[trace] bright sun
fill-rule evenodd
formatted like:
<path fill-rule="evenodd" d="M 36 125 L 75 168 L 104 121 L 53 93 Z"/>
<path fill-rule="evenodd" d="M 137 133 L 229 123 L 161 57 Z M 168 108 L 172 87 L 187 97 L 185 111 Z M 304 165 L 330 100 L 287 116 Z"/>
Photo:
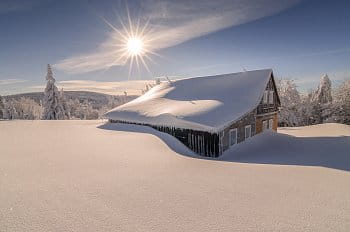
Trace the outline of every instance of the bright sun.
<path fill-rule="evenodd" d="M 154 51 L 154 47 L 151 46 L 154 36 L 152 30 L 148 26 L 148 21 L 141 27 L 139 23 L 133 24 L 129 15 L 128 16 L 128 26 L 121 21 L 120 25 L 123 27 L 119 30 L 107 21 L 104 21 L 114 30 L 115 34 L 113 38 L 113 45 L 117 48 L 113 52 L 114 58 L 113 62 L 110 66 L 122 64 L 129 64 L 129 71 L 128 78 L 131 76 L 133 67 L 136 64 L 137 69 L 140 71 L 140 65 L 143 65 L 146 70 L 151 73 L 147 64 L 146 59 L 154 63 L 155 63 L 149 55 L 155 55 L 160 56 Z"/>
<path fill-rule="evenodd" d="M 134 37 L 130 38 L 129 38 L 127 42 L 127 49 L 130 55 L 135 56 L 136 56 L 141 54 L 143 50 L 143 42 L 140 38 Z"/>

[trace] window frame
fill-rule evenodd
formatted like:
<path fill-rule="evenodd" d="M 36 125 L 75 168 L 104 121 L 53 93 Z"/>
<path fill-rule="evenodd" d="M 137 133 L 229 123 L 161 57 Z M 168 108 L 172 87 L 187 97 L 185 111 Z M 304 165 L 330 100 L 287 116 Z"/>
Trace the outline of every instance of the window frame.
<path fill-rule="evenodd" d="M 266 90 L 264 91 L 263 100 L 263 104 L 267 104 L 268 102 L 268 91 Z"/>
<path fill-rule="evenodd" d="M 238 140 L 238 132 L 237 128 L 233 128 L 235 129 L 230 129 L 229 132 L 229 146 L 233 146 L 233 145 L 237 144 Z M 236 142 L 232 143 L 232 136 L 231 132 L 232 133 L 235 132 L 235 141 Z"/>
<path fill-rule="evenodd" d="M 245 136 L 244 135 L 245 139 L 247 139 L 251 137 L 252 135 L 252 129 L 251 125 L 246 125 L 244 130 L 245 134 L 244 132 Z M 247 132 L 246 134 L 248 127 L 249 129 L 249 135 L 247 138 Z"/>
<path fill-rule="evenodd" d="M 273 104 L 274 102 L 274 91 L 269 91 L 269 99 L 268 100 L 269 104 Z"/>
<path fill-rule="evenodd" d="M 263 123 L 262 127 L 262 131 L 266 131 L 268 128 L 268 120 L 263 120 L 263 122 L 261 123 Z"/>

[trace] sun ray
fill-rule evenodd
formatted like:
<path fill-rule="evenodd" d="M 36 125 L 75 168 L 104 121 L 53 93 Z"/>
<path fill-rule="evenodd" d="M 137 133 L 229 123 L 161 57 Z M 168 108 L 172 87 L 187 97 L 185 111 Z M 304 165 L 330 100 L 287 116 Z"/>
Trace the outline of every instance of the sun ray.
<path fill-rule="evenodd" d="M 145 56 L 143 57 L 147 59 L 154 64 L 156 64 L 156 62 L 149 56 Z"/>
<path fill-rule="evenodd" d="M 126 10 L 129 26 L 129 32 L 130 32 L 132 37 L 136 36 L 134 35 L 133 26 L 131 19 L 130 14 L 130 13 L 128 8 L 128 6 Z"/>
<path fill-rule="evenodd" d="M 163 57 L 155 51 L 156 45 L 154 39 L 157 35 L 155 28 L 150 26 L 150 19 L 144 20 L 140 18 L 132 18 L 128 7 L 126 5 L 126 16 L 123 21 L 120 15 L 117 16 L 119 20 L 118 26 L 113 25 L 104 18 L 101 19 L 115 32 L 110 42 L 111 49 L 116 48 L 113 52 L 114 58 L 108 68 L 112 67 L 120 63 L 124 63 L 129 66 L 128 69 L 128 79 L 129 81 L 132 75 L 140 75 L 143 66 L 151 76 L 152 74 L 148 63 L 157 64 L 152 58 L 152 56 Z"/>
<path fill-rule="evenodd" d="M 135 60 L 137 65 L 138 70 L 140 68 L 139 65 L 139 57 L 141 60 L 141 56 L 137 56 Z"/>
<path fill-rule="evenodd" d="M 122 28 L 122 31 L 126 33 L 128 35 L 124 36 L 126 39 L 127 41 L 127 38 L 131 37 L 131 34 L 129 32 L 129 30 L 128 30 L 120 16 L 118 16 L 119 22 Z"/>
<path fill-rule="evenodd" d="M 135 29 L 135 36 L 138 37 L 139 37 L 139 31 L 140 21 L 140 17 L 139 19 L 138 17 L 137 22 Z"/>
<path fill-rule="evenodd" d="M 120 35 L 123 39 L 127 40 L 129 38 L 126 36 L 119 30 L 106 20 L 107 19 L 102 18 L 105 23 L 110 27 L 114 30 L 113 31 L 117 32 L 119 36 Z"/>
<path fill-rule="evenodd" d="M 137 77 L 140 77 L 140 70 L 139 59 L 138 58 L 142 59 L 141 58 L 141 57 L 142 56 L 138 57 L 135 59 L 137 67 Z"/>
<path fill-rule="evenodd" d="M 131 72 L 132 72 L 133 62 L 134 56 L 131 56 L 130 58 L 130 62 L 128 76 L 128 80 L 130 80 Z"/>
<path fill-rule="evenodd" d="M 147 19 L 147 20 L 143 27 L 142 28 L 141 33 L 140 31 L 140 35 L 144 35 L 145 34 L 145 30 L 147 29 L 150 19 Z"/>
<path fill-rule="evenodd" d="M 148 72 L 149 74 L 153 75 L 150 70 L 146 62 L 145 62 L 143 57 L 140 58 L 140 59 L 144 66 Z"/>
<path fill-rule="evenodd" d="M 162 58 L 164 58 L 164 56 L 160 55 L 160 54 L 150 50 L 145 50 L 145 52 L 159 57 Z"/>

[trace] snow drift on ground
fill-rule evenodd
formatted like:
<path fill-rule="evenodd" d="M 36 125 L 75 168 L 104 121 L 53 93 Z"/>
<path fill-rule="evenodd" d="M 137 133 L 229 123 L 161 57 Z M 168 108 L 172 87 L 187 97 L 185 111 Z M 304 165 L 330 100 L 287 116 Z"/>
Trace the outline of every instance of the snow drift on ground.
<path fill-rule="evenodd" d="M 293 127 L 279 128 L 278 131 L 280 133 L 286 134 L 299 137 L 330 137 L 349 136 L 350 134 L 350 127 L 346 125 L 334 123 L 326 123 L 328 124 L 323 124 L 315 125 L 304 127 Z"/>
<path fill-rule="evenodd" d="M 350 126 L 339 124 L 332 123 L 303 127 L 281 128 L 278 129 L 279 134 L 272 131 L 267 131 L 266 133 L 260 134 L 233 148 L 220 157 L 220 160 L 249 163 L 266 164 L 291 165 L 312 166 L 319 166 L 333 168 L 341 170 L 350 171 Z"/>
<path fill-rule="evenodd" d="M 164 82 L 153 88 L 144 95 L 128 103 L 118 107 L 106 113 L 106 117 L 110 119 L 140 123 L 146 123 L 154 125 L 164 125 L 197 130 L 212 131 L 216 132 L 222 129 L 234 120 L 238 119 L 255 108 L 259 104 L 268 81 L 272 73 L 270 68 L 265 70 L 260 70 L 214 76 L 212 76 L 182 79 L 170 82 Z"/>
<path fill-rule="evenodd" d="M 225 153 L 222 161 L 193 158 L 194 154 L 174 138 L 150 128 L 133 125 L 107 124 L 102 126 L 100 121 L 0 121 L 0 231 L 220 231 L 350 231 L 350 159 L 349 126 L 333 124 L 304 128 L 280 129 L 285 133 L 309 134 L 306 138 L 268 132 L 256 136 Z M 316 135 L 311 135 L 317 128 L 321 128 Z"/>

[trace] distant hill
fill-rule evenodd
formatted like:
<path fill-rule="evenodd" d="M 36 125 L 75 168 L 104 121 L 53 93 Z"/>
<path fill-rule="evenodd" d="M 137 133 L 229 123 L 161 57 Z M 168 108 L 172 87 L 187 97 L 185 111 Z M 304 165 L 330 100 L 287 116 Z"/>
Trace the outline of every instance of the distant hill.
<path fill-rule="evenodd" d="M 139 96 L 133 95 L 127 96 L 121 95 L 117 96 L 100 93 L 85 91 L 64 91 L 65 96 L 67 100 L 73 100 L 78 99 L 81 103 L 85 102 L 89 102 L 95 109 L 99 109 L 101 106 L 106 105 L 112 101 L 113 102 L 119 103 L 124 103 L 130 101 L 134 99 Z M 32 99 L 38 103 L 42 100 L 43 100 L 44 94 L 43 92 L 34 92 L 30 93 L 25 93 L 12 95 L 2 96 L 7 100 L 13 99 L 17 100 L 23 97 Z"/>

